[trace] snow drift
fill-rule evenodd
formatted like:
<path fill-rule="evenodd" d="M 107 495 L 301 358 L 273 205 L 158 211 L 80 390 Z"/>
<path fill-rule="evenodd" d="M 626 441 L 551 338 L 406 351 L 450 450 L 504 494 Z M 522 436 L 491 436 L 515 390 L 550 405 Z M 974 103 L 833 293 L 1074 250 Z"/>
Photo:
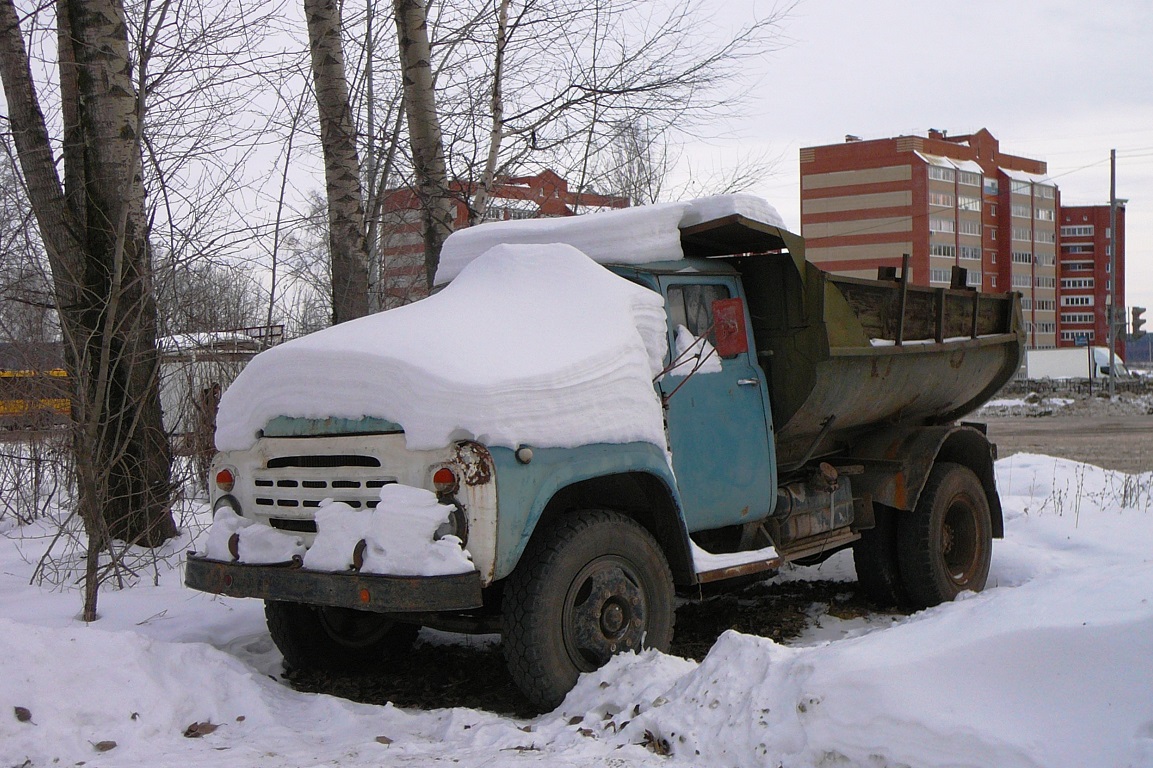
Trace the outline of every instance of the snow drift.
<path fill-rule="evenodd" d="M 878 628 L 859 625 L 836 639 L 786 646 L 761 638 L 727 632 L 701 664 L 650 651 L 619 656 L 595 673 L 584 675 L 559 709 L 528 722 L 465 709 L 420 712 L 354 704 L 330 697 L 298 693 L 266 677 L 279 669 L 256 602 L 215 598 L 181 589 L 178 570 L 160 572 L 160 586 L 104 593 L 101 622 L 86 628 L 73 620 L 80 598 L 27 586 L 37 544 L 15 529 L 0 540 L 0 697 L 0 766 L 75 764 L 148 768 L 200 765 L 229 768 L 339 765 L 343 768 L 440 764 L 458 766 L 722 766 L 984 768 L 1144 767 L 1153 761 L 1153 473 L 1131 476 L 1049 457 L 1018 454 L 996 463 L 1006 518 L 1006 539 L 996 544 L 989 589 Z M 852 576 L 851 558 L 839 555 L 820 569 L 799 569 L 790 578 Z M 198 739 L 182 735 L 196 722 L 218 726 Z M 117 742 L 107 753 L 96 751 L 101 742 Z M 28 712 L 28 722 L 14 715 L 17 706 Z"/>

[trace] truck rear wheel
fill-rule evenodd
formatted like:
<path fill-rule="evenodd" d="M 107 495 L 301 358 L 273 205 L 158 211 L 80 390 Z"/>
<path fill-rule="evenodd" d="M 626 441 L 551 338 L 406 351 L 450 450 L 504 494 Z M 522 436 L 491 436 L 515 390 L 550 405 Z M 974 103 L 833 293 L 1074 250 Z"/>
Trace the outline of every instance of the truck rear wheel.
<path fill-rule="evenodd" d="M 612 511 L 583 511 L 567 516 L 531 544 L 508 581 L 503 596 L 503 645 L 510 675 L 529 700 L 543 710 L 556 708 L 575 684 L 580 673 L 599 669 L 615 653 L 651 647 L 667 651 L 672 639 L 674 617 L 672 576 L 663 553 L 652 535 L 632 519 Z"/>
<path fill-rule="evenodd" d="M 411 647 L 419 631 L 416 625 L 397 623 L 380 614 L 344 608 L 316 606 L 289 602 L 265 601 L 266 619 L 272 638 L 284 657 L 287 667 L 297 669 L 317 669 L 329 671 L 357 671 L 377 669 L 402 657 Z"/>
<path fill-rule="evenodd" d="M 981 482 L 969 468 L 955 463 L 939 462 L 932 469 L 914 512 L 900 516 L 898 528 L 898 547 L 900 571 L 905 588 L 912 602 L 919 607 L 927 607 L 952 600 L 962 591 L 981 591 L 985 586 L 990 568 L 992 545 L 990 507 Z"/>

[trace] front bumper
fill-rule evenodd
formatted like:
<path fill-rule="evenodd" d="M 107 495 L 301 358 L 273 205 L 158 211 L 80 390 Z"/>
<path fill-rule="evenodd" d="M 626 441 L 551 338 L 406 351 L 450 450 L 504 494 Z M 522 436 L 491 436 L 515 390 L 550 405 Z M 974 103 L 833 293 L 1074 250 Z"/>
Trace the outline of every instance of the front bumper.
<path fill-rule="evenodd" d="M 339 573 L 312 571 L 290 565 L 254 565 L 213 560 L 192 554 L 186 560 L 185 585 L 196 590 L 234 597 L 251 597 L 269 600 L 348 608 L 383 613 L 431 612 L 467 610 L 482 607 L 481 582 L 479 572 L 434 576 L 395 576 L 355 573 Z"/>

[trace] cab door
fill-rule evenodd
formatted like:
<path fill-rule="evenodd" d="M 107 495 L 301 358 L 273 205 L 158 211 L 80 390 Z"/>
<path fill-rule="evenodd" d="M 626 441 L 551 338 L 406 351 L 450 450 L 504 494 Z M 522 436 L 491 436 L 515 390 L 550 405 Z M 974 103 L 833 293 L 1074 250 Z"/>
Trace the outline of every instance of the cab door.
<path fill-rule="evenodd" d="M 764 518 L 771 510 L 775 495 L 776 473 L 773 461 L 771 421 L 764 373 L 756 363 L 751 338 L 744 351 L 721 359 L 715 351 L 716 337 L 713 327 L 713 302 L 737 296 L 736 279 L 728 276 L 677 275 L 662 277 L 660 281 L 668 312 L 671 357 L 676 357 L 678 326 L 683 326 L 696 338 L 706 337 L 712 360 L 719 360 L 719 371 L 706 360 L 698 365 L 691 361 L 664 375 L 657 384 L 666 405 L 666 420 L 673 464 L 688 530 L 705 530 Z M 745 308 L 745 326 L 750 327 Z"/>

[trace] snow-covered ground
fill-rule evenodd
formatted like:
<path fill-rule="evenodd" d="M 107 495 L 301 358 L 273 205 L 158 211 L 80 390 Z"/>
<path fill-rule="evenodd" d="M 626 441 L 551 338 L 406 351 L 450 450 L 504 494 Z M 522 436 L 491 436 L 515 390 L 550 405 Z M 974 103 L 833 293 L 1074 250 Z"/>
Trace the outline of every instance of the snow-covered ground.
<path fill-rule="evenodd" d="M 186 535 L 134 588 L 102 591 L 98 623 L 78 623 L 79 595 L 27 585 L 51 529 L 42 524 L 0 526 L 0 766 L 335 766 L 644 766 L 668 764 L 699 766 L 998 766 L 1153 766 L 1153 473 L 1129 476 L 1045 456 L 1018 454 L 997 463 L 1008 535 L 996 545 L 989 590 L 906 618 L 875 623 L 830 621 L 793 647 L 730 631 L 701 664 L 652 652 L 623 656 L 582 680 L 558 710 L 526 722 L 468 709 L 411 711 L 295 692 L 277 679 L 280 659 L 264 628 L 261 606 L 253 601 L 214 598 L 182 588 L 177 555 L 191 543 Z M 839 554 L 815 575 L 852 574 L 851 558 Z M 783 577 L 805 579 L 812 570 L 799 568 Z"/>
<path fill-rule="evenodd" d="M 1052 416 L 1081 416 L 1103 418 L 1153 414 L 1153 394 L 1135 394 L 1120 392 L 1112 398 L 1082 394 L 1044 394 L 1030 392 L 1024 395 L 997 398 L 989 401 L 974 414 L 977 418 Z"/>

